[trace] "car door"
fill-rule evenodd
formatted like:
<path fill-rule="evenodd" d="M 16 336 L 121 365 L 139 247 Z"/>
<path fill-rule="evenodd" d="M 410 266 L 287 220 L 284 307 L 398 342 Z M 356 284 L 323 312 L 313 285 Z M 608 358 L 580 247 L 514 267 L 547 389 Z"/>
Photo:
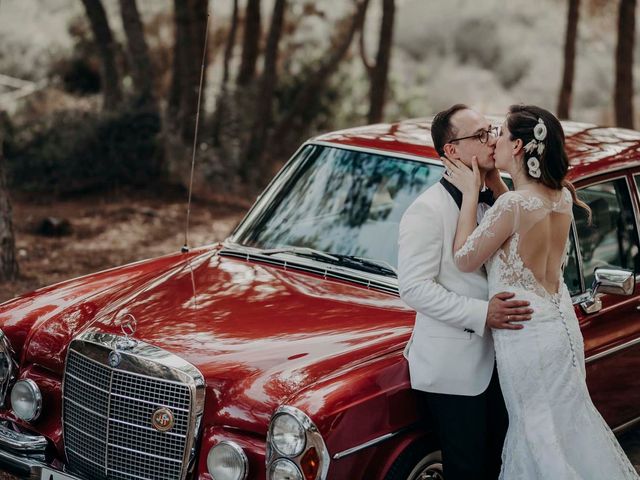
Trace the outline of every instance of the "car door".
<path fill-rule="evenodd" d="M 592 179 L 579 185 L 577 195 L 591 207 L 593 219 L 588 223 L 584 210 L 574 206 L 575 221 L 572 232 L 572 250 L 565 272 L 565 280 L 574 298 L 575 308 L 584 337 L 588 387 L 595 405 L 608 423 L 615 428 L 623 428 L 640 420 L 640 287 L 636 286 L 633 296 L 601 294 L 602 307 L 597 311 L 587 314 L 580 306 L 581 297 L 591 287 L 594 269 L 598 267 L 621 268 L 639 273 L 640 253 L 636 215 L 638 203 L 635 185 L 630 175 L 617 173 Z"/>

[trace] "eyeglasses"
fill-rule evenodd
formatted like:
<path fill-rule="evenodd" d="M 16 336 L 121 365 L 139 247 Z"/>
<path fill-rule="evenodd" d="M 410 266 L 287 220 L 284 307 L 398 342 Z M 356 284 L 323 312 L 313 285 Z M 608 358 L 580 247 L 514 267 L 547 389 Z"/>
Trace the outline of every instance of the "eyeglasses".
<path fill-rule="evenodd" d="M 480 143 L 484 144 L 488 141 L 490 136 L 496 138 L 500 135 L 501 131 L 501 127 L 497 126 L 493 126 L 485 130 L 484 129 L 472 135 L 452 139 L 447 143 L 453 143 L 451 142 L 472 138 L 477 138 L 480 142 Z"/>

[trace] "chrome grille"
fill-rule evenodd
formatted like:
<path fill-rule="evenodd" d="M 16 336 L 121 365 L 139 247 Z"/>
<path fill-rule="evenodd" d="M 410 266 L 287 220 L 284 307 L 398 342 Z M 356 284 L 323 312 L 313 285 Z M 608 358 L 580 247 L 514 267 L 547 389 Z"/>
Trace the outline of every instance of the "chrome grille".
<path fill-rule="evenodd" d="M 122 362 L 114 369 L 107 364 L 110 347 L 102 344 L 108 338 L 117 337 L 104 334 L 93 334 L 101 341 L 96 344 L 75 340 L 70 347 L 67 359 L 63 389 L 64 440 L 70 470 L 84 477 L 109 480 L 179 480 L 184 479 L 191 456 L 197 422 L 195 418 L 201 414 L 203 398 L 196 398 L 196 389 L 181 379 L 183 374 L 172 372 L 150 358 L 141 361 L 139 357 L 121 352 Z M 160 407 L 170 408 L 174 416 L 174 426 L 167 432 L 161 432 L 153 428 L 151 421 L 153 413 Z M 153 346 L 145 345 L 145 353 Z"/>

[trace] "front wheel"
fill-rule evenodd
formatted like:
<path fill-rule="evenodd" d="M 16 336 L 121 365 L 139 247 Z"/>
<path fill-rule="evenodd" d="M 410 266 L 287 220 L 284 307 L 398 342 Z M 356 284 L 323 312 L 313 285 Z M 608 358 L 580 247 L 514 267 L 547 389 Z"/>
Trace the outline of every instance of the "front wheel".
<path fill-rule="evenodd" d="M 411 446 L 400 455 L 392 465 L 384 480 L 444 480 L 442 464 L 442 455 L 440 450 L 435 450 L 430 446 L 424 442 L 417 442 Z"/>

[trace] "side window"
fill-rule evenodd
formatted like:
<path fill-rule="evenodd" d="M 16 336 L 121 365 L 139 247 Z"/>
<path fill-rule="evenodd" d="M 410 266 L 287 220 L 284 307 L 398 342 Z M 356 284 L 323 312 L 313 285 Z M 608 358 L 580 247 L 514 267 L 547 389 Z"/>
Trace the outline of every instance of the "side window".
<path fill-rule="evenodd" d="M 571 295 L 575 295 L 581 293 L 581 289 L 579 265 L 577 259 L 577 254 L 573 229 L 571 229 L 569 237 L 569 245 L 568 256 L 565 264 L 564 273 L 564 280 L 568 288 Z"/>
<path fill-rule="evenodd" d="M 639 253 L 638 236 L 630 195 L 625 178 L 622 178 L 592 185 L 578 190 L 579 198 L 589 205 L 592 211 L 592 223 L 588 224 L 587 215 L 581 207 L 574 206 L 574 214 L 582 259 L 585 287 L 590 289 L 594 276 L 594 269 L 598 267 L 624 268 L 638 272 Z"/>

